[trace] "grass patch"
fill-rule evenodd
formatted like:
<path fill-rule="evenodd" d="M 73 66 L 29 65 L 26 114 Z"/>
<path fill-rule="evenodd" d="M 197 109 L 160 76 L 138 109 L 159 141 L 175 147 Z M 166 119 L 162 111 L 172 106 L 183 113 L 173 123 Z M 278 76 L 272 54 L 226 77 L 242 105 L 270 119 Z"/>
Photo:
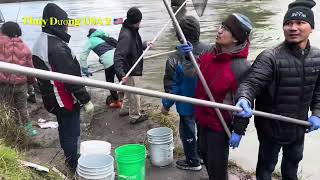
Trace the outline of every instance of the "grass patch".
<path fill-rule="evenodd" d="M 61 179 L 59 175 L 51 171 L 47 174 L 48 173 L 41 173 L 23 166 L 21 165 L 19 161 L 22 157 L 17 150 L 11 148 L 7 146 L 1 141 L 0 142 L 0 179 L 27 179 L 25 180 L 42 179 L 57 180 Z"/>
<path fill-rule="evenodd" d="M 179 121 L 177 116 L 171 114 L 167 115 L 163 115 L 158 108 L 149 112 L 149 119 L 150 119 L 157 122 L 162 126 L 170 128 L 173 130 L 173 137 L 176 138 L 178 134 L 178 121 Z"/>
<path fill-rule="evenodd" d="M 229 159 L 228 164 L 229 173 L 235 174 L 239 176 L 241 175 L 242 177 L 239 179 L 251 179 L 255 176 L 255 172 L 253 171 L 249 171 L 245 170 L 234 161 Z"/>
<path fill-rule="evenodd" d="M 24 149 L 28 147 L 31 143 L 32 142 L 30 137 L 28 136 L 26 131 L 23 127 L 18 125 L 18 123 L 20 120 L 19 113 L 18 113 L 9 106 L 5 104 L 0 104 L 0 129 L 1 129 L 0 133 L 0 137 L 4 143 L 5 143 L 15 148 Z"/>
<path fill-rule="evenodd" d="M 24 128 L 17 123 L 20 121 L 19 113 L 6 104 L 0 104 L 0 157 L 0 179 L 24 179 L 28 180 L 39 179 L 52 179 L 57 180 L 61 179 L 59 175 L 53 172 L 51 169 L 49 173 L 40 172 L 21 165 L 20 162 L 23 158 L 19 151 L 20 150 L 25 150 L 32 145 L 37 145 L 34 144 Z"/>
<path fill-rule="evenodd" d="M 184 155 L 184 151 L 182 147 L 175 147 L 174 152 L 174 157 L 179 158 L 183 157 Z"/>
<path fill-rule="evenodd" d="M 162 126 L 170 128 L 173 130 L 173 135 L 174 139 L 177 139 L 178 132 L 179 130 L 178 126 L 179 120 L 178 116 L 173 113 L 168 114 L 170 115 L 165 115 L 161 113 L 159 107 L 155 107 L 151 109 L 150 108 L 148 109 L 149 115 L 149 119 L 151 119 L 153 121 L 157 122 Z M 179 158 L 184 156 L 184 152 L 182 147 L 176 146 L 174 149 L 174 157 Z M 147 148 L 149 148 L 149 144 L 146 139 L 145 144 Z"/>

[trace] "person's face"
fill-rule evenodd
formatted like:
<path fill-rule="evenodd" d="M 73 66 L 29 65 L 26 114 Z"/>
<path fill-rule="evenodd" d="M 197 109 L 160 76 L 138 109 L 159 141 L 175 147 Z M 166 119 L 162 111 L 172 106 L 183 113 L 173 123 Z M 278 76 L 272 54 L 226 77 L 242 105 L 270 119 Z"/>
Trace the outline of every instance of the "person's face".
<path fill-rule="evenodd" d="M 134 28 L 139 29 L 141 21 L 135 24 L 133 24 L 133 27 L 136 27 Z"/>
<path fill-rule="evenodd" d="M 228 28 L 222 25 L 221 25 L 218 31 L 218 33 L 216 37 L 216 43 L 220 45 L 222 47 L 228 48 L 229 47 L 236 45 L 237 41 L 238 42 L 232 35 L 232 34 Z"/>
<path fill-rule="evenodd" d="M 307 42 L 310 34 L 313 30 L 310 25 L 310 24 L 305 21 L 299 20 L 290 20 L 292 21 L 288 21 L 283 27 L 284 35 L 287 42 L 291 43 L 300 44 L 304 42 Z"/>

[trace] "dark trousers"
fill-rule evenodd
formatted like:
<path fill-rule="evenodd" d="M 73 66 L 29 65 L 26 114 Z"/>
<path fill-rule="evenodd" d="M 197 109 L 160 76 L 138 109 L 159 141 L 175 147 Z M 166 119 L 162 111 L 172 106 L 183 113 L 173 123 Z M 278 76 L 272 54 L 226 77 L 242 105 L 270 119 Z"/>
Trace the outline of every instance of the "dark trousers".
<path fill-rule="evenodd" d="M 191 165 L 200 165 L 200 161 L 198 151 L 197 141 L 196 132 L 196 127 L 195 116 L 180 116 L 180 121 L 179 128 L 180 138 L 182 142 L 184 151 L 186 158 L 187 162 Z"/>
<path fill-rule="evenodd" d="M 66 161 L 71 168 L 75 169 L 77 166 L 77 162 L 78 158 L 77 153 L 77 145 L 80 134 L 80 109 L 78 108 L 74 108 L 74 110 L 70 112 L 71 111 L 67 111 L 61 112 L 56 115 L 59 126 L 58 128 L 59 134 L 60 144 L 63 150 L 64 150 L 64 154 L 66 158 Z"/>
<path fill-rule="evenodd" d="M 200 126 L 199 131 L 199 142 L 201 154 L 203 160 L 207 170 L 209 177 L 210 180 L 228 180 L 228 171 L 227 173 L 228 166 L 229 146 L 228 142 L 228 138 L 225 132 L 214 132 L 207 128 L 201 128 Z"/>
<path fill-rule="evenodd" d="M 114 78 L 116 74 L 114 67 L 114 65 L 110 66 L 110 67 L 105 69 L 105 77 L 107 82 L 115 83 L 114 82 Z M 113 100 L 119 100 L 119 95 L 118 97 L 117 91 L 114 91 L 110 90 L 110 93 Z M 121 79 L 118 77 L 117 77 L 120 83 Z"/>
<path fill-rule="evenodd" d="M 256 174 L 257 180 L 271 180 L 271 177 L 277 163 L 280 150 L 282 147 L 283 155 L 281 165 L 281 172 L 283 180 L 298 180 L 297 173 L 299 162 L 302 160 L 303 156 L 304 142 L 304 138 L 301 139 L 289 144 L 284 145 L 273 142 L 266 139 L 260 138 L 259 141 L 260 143 L 259 148 L 258 161 L 256 169 Z"/>

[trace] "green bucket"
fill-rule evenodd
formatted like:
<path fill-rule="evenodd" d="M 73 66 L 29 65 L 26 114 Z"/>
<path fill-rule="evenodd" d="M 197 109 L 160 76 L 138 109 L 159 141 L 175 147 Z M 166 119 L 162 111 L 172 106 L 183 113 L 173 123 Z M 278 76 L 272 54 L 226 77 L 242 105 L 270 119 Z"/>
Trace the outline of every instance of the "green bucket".
<path fill-rule="evenodd" d="M 115 149 L 115 157 L 117 165 L 118 179 L 119 180 L 145 180 L 145 161 L 147 153 L 146 152 L 146 148 L 144 145 L 134 144 L 128 144 L 119 147 Z"/>

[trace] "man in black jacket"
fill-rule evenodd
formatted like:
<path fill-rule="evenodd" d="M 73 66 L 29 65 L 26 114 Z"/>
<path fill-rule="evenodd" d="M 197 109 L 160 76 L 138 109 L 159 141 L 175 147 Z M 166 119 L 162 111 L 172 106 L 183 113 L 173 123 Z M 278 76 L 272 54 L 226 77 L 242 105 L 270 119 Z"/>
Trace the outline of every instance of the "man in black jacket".
<path fill-rule="evenodd" d="M 285 41 L 274 48 L 268 49 L 262 52 L 256 59 L 250 70 L 247 78 L 244 82 L 240 84 L 237 95 L 238 102 L 236 106 L 243 108 L 243 111 L 236 115 L 243 117 L 250 117 L 252 114 L 252 109 L 255 98 L 255 105 L 257 110 L 278 114 L 307 121 L 313 125 L 306 130 L 309 132 L 318 129 L 320 124 L 320 49 L 310 46 L 309 37 L 314 28 L 314 15 L 311 9 L 316 3 L 312 0 L 298 0 L 288 5 L 288 10 L 284 16 L 283 27 Z M 278 160 L 278 155 L 281 148 L 283 153 L 281 168 L 281 172 L 283 180 L 297 180 L 297 171 L 299 163 L 303 157 L 304 140 L 306 127 L 281 121 L 260 117 L 255 117 L 255 124 L 257 131 L 259 142 L 259 150 L 258 161 L 256 171 L 257 180 L 271 180 L 271 176 Z M 309 107 L 313 115 L 308 118 Z"/>
<path fill-rule="evenodd" d="M 138 31 L 142 17 L 141 11 L 135 7 L 131 7 L 127 12 L 127 18 L 124 22 L 121 29 L 118 39 L 118 43 L 115 51 L 114 60 L 114 64 L 117 76 L 120 77 L 123 83 L 129 86 L 135 86 L 140 76 L 142 76 L 143 66 L 143 61 L 142 59 L 128 77 L 125 77 L 126 74 L 136 62 L 143 52 L 143 49 L 145 49 L 147 43 L 142 43 L 140 35 Z M 129 115 L 132 124 L 146 120 L 148 118 L 146 114 L 141 114 L 140 100 L 140 96 L 135 94 L 129 93 L 125 93 L 125 98 L 123 104 L 123 106 L 120 111 L 120 115 Z M 128 102 L 125 101 L 128 97 Z M 129 102 L 129 107 L 127 106 Z"/>
<path fill-rule="evenodd" d="M 58 130 L 59 132 L 60 145 L 64 151 L 67 163 L 72 170 L 75 170 L 77 166 L 77 144 L 80 134 L 80 106 L 83 105 L 86 112 L 92 114 L 94 107 L 90 100 L 90 96 L 83 85 L 79 85 L 69 84 L 58 81 L 38 78 L 38 82 L 45 108 L 51 113 L 56 115 L 59 126 Z M 52 25 L 48 24 L 42 28 L 42 32 L 38 38 L 33 48 L 33 57 L 32 55 L 33 63 L 35 68 L 50 71 L 77 76 L 81 76 L 80 66 L 76 58 L 67 44 L 70 40 L 70 36 L 67 32 L 67 25 Z M 59 20 L 68 20 L 68 16 L 66 12 L 54 3 L 48 3 L 43 10 L 43 19 L 48 20 L 51 18 L 55 18 Z"/>

